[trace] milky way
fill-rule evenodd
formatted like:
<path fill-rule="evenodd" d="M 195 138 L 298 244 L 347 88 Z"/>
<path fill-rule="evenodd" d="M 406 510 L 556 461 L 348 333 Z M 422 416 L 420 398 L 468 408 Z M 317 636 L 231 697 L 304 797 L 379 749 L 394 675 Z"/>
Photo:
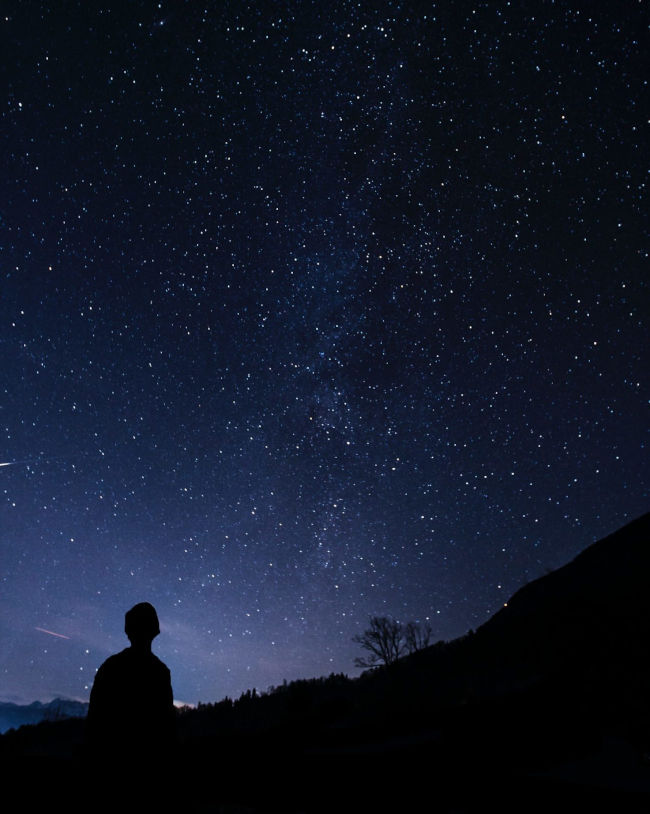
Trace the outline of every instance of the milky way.
<path fill-rule="evenodd" d="M 645 158 L 647 22 L 642 3 L 500 2 L 225 2 L 7 3 L 3 5 L 0 206 L 0 460 L 0 484 L 0 695 L 7 699 L 87 698 L 95 670 L 108 654 L 124 646 L 123 613 L 143 599 L 157 607 L 163 631 L 154 648 L 170 668 L 177 699 L 209 701 L 294 678 L 355 671 L 353 641 L 372 613 L 431 622 L 435 638 L 450 639 L 482 624 L 520 585 L 568 561 L 586 546 L 647 509 L 647 325 Z"/>

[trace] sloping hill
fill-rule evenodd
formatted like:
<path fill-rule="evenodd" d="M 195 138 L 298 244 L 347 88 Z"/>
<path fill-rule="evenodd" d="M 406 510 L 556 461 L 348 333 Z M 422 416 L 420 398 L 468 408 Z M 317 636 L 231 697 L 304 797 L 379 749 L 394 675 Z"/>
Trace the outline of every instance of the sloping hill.
<path fill-rule="evenodd" d="M 650 513 L 639 518 L 605 538 L 591 545 L 566 565 L 526 585 L 515 594 L 503 609 L 483 626 L 486 630 L 525 619 L 540 629 L 539 620 L 555 618 L 566 613 L 577 614 L 588 621 L 589 617 L 582 609 L 623 619 L 631 612 L 640 612 L 650 590 Z"/>
<path fill-rule="evenodd" d="M 507 604 L 477 632 L 482 651 L 493 647 L 508 664 L 546 676 L 563 676 L 565 680 L 593 680 L 601 684 L 618 678 L 629 686 L 633 678 L 647 673 L 650 667 L 648 644 L 650 637 L 650 514 L 646 514 L 614 533 L 590 546 L 565 566 L 527 585 L 517 592 Z"/>
<path fill-rule="evenodd" d="M 555 693 L 579 688 L 583 696 L 598 694 L 611 705 L 617 692 L 639 705 L 639 713 L 645 710 L 646 682 L 650 682 L 650 602 L 650 513 L 586 549 L 567 565 L 530 583 L 518 591 L 501 610 L 475 632 L 449 643 L 439 643 L 402 660 L 393 672 L 399 677 L 401 695 L 410 699 L 411 707 L 428 710 L 428 717 L 434 720 L 439 711 L 461 704 L 519 693 L 526 689 L 545 687 Z M 378 674 L 375 681 L 386 682 L 387 676 Z"/>

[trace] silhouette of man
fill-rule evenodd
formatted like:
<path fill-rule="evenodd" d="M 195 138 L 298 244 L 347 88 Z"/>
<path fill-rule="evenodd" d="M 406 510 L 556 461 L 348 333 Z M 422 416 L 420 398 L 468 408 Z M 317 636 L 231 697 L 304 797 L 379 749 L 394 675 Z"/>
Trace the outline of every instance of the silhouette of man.
<path fill-rule="evenodd" d="M 140 771 L 146 763 L 159 766 L 169 760 L 175 744 L 175 718 L 170 671 L 151 651 L 152 641 L 160 632 L 157 614 L 152 604 L 144 602 L 134 606 L 125 614 L 125 631 L 131 646 L 108 658 L 101 666 L 96 675 L 91 693 L 87 721 L 88 740 L 92 756 L 101 766 L 129 770 L 136 765 Z"/>

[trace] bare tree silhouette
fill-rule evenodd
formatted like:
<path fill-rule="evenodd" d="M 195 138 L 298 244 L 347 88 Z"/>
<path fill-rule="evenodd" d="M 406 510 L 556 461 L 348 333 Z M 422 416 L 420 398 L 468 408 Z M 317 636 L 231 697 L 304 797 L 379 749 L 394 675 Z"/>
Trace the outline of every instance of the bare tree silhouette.
<path fill-rule="evenodd" d="M 413 621 L 409 621 L 404 628 L 404 637 L 406 649 L 408 653 L 413 653 L 429 646 L 432 634 L 432 629 L 429 623 L 420 623 Z"/>
<path fill-rule="evenodd" d="M 371 668 L 381 664 L 389 665 L 395 662 L 405 651 L 405 645 L 402 626 L 398 621 L 386 616 L 374 616 L 370 618 L 369 626 L 362 634 L 358 634 L 353 637 L 353 641 L 361 645 L 364 650 L 368 651 L 369 655 L 365 657 L 359 657 L 355 659 L 355 665 L 362 668 Z"/>
<path fill-rule="evenodd" d="M 363 668 L 372 668 L 381 665 L 390 665 L 407 653 L 412 653 L 427 647 L 430 642 L 432 631 L 430 625 L 411 621 L 404 625 L 391 617 L 385 616 L 371 616 L 369 622 L 369 626 L 363 633 L 353 636 L 353 641 L 361 646 L 370 655 L 355 658 L 355 666 Z"/>

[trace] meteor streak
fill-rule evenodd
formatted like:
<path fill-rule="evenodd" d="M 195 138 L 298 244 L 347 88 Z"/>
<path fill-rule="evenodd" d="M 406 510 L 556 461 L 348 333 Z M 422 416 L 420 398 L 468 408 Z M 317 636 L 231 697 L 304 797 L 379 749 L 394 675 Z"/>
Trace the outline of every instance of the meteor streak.
<path fill-rule="evenodd" d="M 0 462 L 0 467 L 6 467 L 14 465 L 23 465 L 28 466 L 33 464 L 44 463 L 54 461 L 60 459 L 56 457 L 48 458 L 43 457 L 39 457 L 34 459 L 20 460 L 16 460 L 5 462 Z"/>
<path fill-rule="evenodd" d="M 35 627 L 36 630 L 47 634 L 56 637 L 69 640 L 71 637 L 66 636 L 40 627 Z"/>

